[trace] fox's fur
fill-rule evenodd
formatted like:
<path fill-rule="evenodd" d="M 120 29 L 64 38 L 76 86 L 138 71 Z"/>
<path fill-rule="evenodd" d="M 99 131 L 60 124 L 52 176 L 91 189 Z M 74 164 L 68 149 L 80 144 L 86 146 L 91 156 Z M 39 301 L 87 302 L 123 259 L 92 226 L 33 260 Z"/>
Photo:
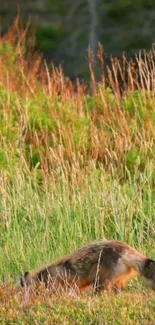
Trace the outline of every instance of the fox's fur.
<path fill-rule="evenodd" d="M 126 244 L 115 240 L 108 240 L 106 241 L 102 241 L 94 242 L 78 249 L 73 253 L 38 271 L 33 273 L 26 272 L 23 276 L 20 277 L 20 282 L 22 286 L 35 285 L 42 283 L 53 291 L 63 287 L 67 288 L 76 287 L 80 290 L 84 290 L 92 284 L 94 293 L 95 292 L 114 290 L 115 291 L 124 289 L 128 280 L 133 277 L 140 275 L 150 282 L 153 289 L 155 289 L 155 261 L 152 260 L 141 254 Z"/>

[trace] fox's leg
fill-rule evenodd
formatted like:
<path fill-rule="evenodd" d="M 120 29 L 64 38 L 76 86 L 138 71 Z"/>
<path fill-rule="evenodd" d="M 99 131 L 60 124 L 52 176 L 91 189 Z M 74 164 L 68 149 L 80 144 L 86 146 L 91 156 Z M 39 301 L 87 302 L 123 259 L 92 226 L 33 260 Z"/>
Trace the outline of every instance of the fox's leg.
<path fill-rule="evenodd" d="M 126 282 L 125 279 L 122 278 L 115 282 L 112 281 L 107 278 L 105 279 L 99 278 L 98 281 L 94 281 L 93 288 L 93 292 L 96 294 L 101 294 L 102 291 L 108 292 L 112 292 L 116 294 L 124 290 L 126 286 Z"/>
<path fill-rule="evenodd" d="M 95 280 L 95 283 L 93 285 L 93 293 L 96 294 L 100 294 L 103 290 L 104 292 L 104 287 L 103 282 L 102 284 L 99 280 L 97 284 Z"/>
<path fill-rule="evenodd" d="M 93 284 L 93 293 L 97 294 L 101 294 L 102 291 L 109 291 L 110 287 L 110 283 L 109 283 L 108 279 L 103 278 L 105 279 L 101 278 L 103 277 L 99 277 L 96 279 L 95 280 Z"/>
<path fill-rule="evenodd" d="M 114 292 L 116 293 L 124 289 L 126 284 L 127 277 L 126 276 L 126 269 L 123 269 L 124 272 L 121 274 L 120 275 L 120 270 L 122 273 L 122 270 L 118 264 L 118 266 L 116 265 L 115 269 L 111 268 L 112 269 L 105 269 L 104 267 L 100 267 L 98 275 L 97 273 L 96 276 L 93 282 L 93 292 L 99 294 L 103 291 L 110 292 Z"/>
<path fill-rule="evenodd" d="M 111 280 L 113 277 L 113 272 L 108 272 L 110 271 L 103 268 L 101 268 L 99 274 L 97 275 L 96 276 L 93 282 L 93 292 L 97 294 L 99 294 L 103 291 L 107 292 L 111 291 Z"/>
<path fill-rule="evenodd" d="M 117 281 L 115 285 L 118 290 L 124 290 L 126 286 L 126 281 L 122 279 L 121 278 L 118 282 Z"/>
<path fill-rule="evenodd" d="M 94 281 L 93 288 L 94 293 L 99 294 L 103 291 L 108 292 L 112 292 L 117 294 L 118 293 L 124 290 L 126 286 L 126 279 L 123 275 L 116 280 L 117 281 L 107 278 L 109 277 L 102 279 L 104 278 L 100 277 L 96 280 Z"/>
<path fill-rule="evenodd" d="M 125 289 L 126 285 L 126 281 L 120 280 L 116 282 L 117 283 L 112 284 L 112 291 L 116 294 L 122 293 L 120 292 L 123 291 Z"/>
<path fill-rule="evenodd" d="M 137 275 L 137 271 L 131 268 L 132 269 L 127 270 L 127 272 L 123 274 L 122 274 L 112 281 L 112 285 L 115 291 L 118 292 L 119 292 L 125 289 L 126 286 L 128 281 L 129 281 L 129 279 Z"/>
<path fill-rule="evenodd" d="M 113 270 L 108 270 L 102 267 L 101 269 L 100 267 L 99 273 L 95 278 L 93 282 L 93 292 L 97 294 L 99 294 L 103 291 L 108 292 L 112 291 L 113 287 L 113 280 L 115 277 L 115 272 L 114 274 Z"/>

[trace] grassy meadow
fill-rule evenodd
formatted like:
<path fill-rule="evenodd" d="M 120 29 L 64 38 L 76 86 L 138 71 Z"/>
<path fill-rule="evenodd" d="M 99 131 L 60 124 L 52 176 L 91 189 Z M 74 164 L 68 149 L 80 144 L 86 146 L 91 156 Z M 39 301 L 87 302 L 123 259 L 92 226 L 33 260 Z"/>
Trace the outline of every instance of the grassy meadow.
<path fill-rule="evenodd" d="M 113 60 L 111 69 L 107 69 L 106 76 L 103 70 L 100 82 L 96 83 L 91 54 L 89 58 L 90 77 L 93 96 L 87 86 L 77 81 L 76 87 L 63 74 L 63 70 L 54 68 L 50 71 L 40 55 L 33 51 L 33 38 L 29 36 L 29 28 L 19 30 L 17 20 L 6 36 L 0 39 L 0 231 L 0 324 L 73 325 L 146 324 L 153 325 L 155 321 L 155 294 L 138 279 L 130 282 L 125 292 L 117 296 L 104 294 L 99 298 L 93 297 L 88 293 L 75 297 L 66 294 L 52 296 L 42 288 L 39 295 L 27 295 L 15 283 L 16 276 L 24 271 L 33 270 L 56 259 L 93 240 L 102 238 L 123 240 L 155 260 L 154 244 L 155 240 L 155 122 L 154 51 L 137 56 L 134 62 L 127 62 L 124 57 L 121 64 L 118 60 Z M 102 50 L 100 47 L 98 57 L 102 69 L 103 63 Z"/>

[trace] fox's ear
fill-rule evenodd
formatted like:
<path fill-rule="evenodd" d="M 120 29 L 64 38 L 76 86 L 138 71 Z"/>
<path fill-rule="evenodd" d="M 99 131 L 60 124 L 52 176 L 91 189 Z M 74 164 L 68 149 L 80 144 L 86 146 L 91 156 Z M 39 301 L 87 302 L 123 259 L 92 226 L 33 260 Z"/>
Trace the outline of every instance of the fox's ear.
<path fill-rule="evenodd" d="M 18 282 L 23 288 L 25 285 L 25 277 L 23 275 L 19 275 L 18 278 Z"/>
<path fill-rule="evenodd" d="M 25 272 L 24 277 L 25 279 L 28 278 L 28 277 L 30 273 L 29 272 Z"/>
<path fill-rule="evenodd" d="M 27 280 L 29 276 L 29 272 L 25 272 L 24 275 L 19 275 L 17 279 L 17 283 L 19 283 L 23 288 L 26 284 L 27 286 Z"/>

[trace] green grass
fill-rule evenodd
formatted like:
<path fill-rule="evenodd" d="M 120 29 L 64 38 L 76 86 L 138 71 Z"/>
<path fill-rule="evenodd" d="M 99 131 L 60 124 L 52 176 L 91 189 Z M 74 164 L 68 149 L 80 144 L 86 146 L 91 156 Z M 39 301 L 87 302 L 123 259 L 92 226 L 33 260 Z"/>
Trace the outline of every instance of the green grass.
<path fill-rule="evenodd" d="M 40 186 L 36 184 L 36 175 L 21 172 L 17 173 L 8 186 L 5 179 L 1 180 L 1 189 L 2 193 L 1 204 L 1 219 L 0 223 L 1 233 L 0 271 L 1 279 L 4 283 L 8 283 L 9 289 L 2 286 L 3 296 L 13 285 L 13 292 L 11 298 L 6 296 L 0 320 L 5 316 L 7 323 L 3 320 L 2 324 L 17 324 L 42 324 L 40 323 L 50 324 L 124 324 L 126 318 L 126 324 L 153 324 L 155 305 L 155 297 L 153 292 L 139 280 L 131 281 L 126 291 L 120 296 L 114 297 L 110 295 L 103 294 L 101 298 L 94 298 L 85 293 L 82 297 L 75 297 L 73 302 L 68 296 L 52 297 L 50 293 L 44 293 L 45 297 L 40 296 L 24 298 L 24 293 L 20 293 L 21 289 L 15 288 L 14 282 L 18 274 L 28 270 L 33 270 L 55 260 L 59 257 L 71 252 L 78 247 L 94 239 L 107 238 L 112 238 L 124 240 L 155 260 L 154 247 L 155 234 L 154 229 L 154 217 L 155 211 L 154 194 L 151 188 L 151 176 L 143 175 L 138 185 L 136 181 L 120 185 L 116 175 L 108 177 L 102 168 L 98 169 L 92 162 L 87 171 L 87 176 L 80 174 L 81 184 L 76 181 L 74 172 L 70 174 L 70 183 L 61 170 L 52 172 L 51 179 Z"/>
<path fill-rule="evenodd" d="M 73 297 L 66 294 L 53 296 L 48 292 L 44 291 L 37 295 L 33 294 L 28 296 L 15 283 L 16 276 L 26 271 L 34 270 L 71 252 L 82 245 L 97 239 L 118 239 L 126 242 L 145 254 L 154 259 L 155 228 L 154 224 L 155 208 L 155 166 L 154 95 L 151 89 L 150 61 L 148 66 L 147 55 L 141 66 L 139 73 L 141 78 L 137 87 L 134 73 L 128 75 L 129 84 L 124 83 L 125 91 L 121 94 L 117 80 L 118 62 L 113 63 L 114 75 L 109 71 L 109 87 L 105 87 L 105 82 L 93 83 L 94 97 L 90 96 L 83 84 L 75 91 L 73 86 L 60 70 L 53 68 L 53 74 L 49 72 L 47 67 L 43 68 L 41 59 L 27 51 L 27 38 L 22 37 L 19 43 L 11 30 L 7 38 L 3 39 L 0 48 L 0 219 L 0 324 L 66 324 L 90 324 L 94 325 L 111 324 L 154 324 L 155 300 L 154 293 L 138 280 L 131 281 L 125 292 L 117 296 L 103 294 L 100 298 L 92 297 L 90 293 Z M 148 91 L 143 89 L 144 83 Z M 129 63 L 130 69 L 133 63 Z M 91 69 L 92 82 L 93 73 Z"/>
<path fill-rule="evenodd" d="M 1 246 L 0 263 L 0 271 L 1 279 L 7 279 L 8 275 L 12 277 L 16 274 L 22 272 L 26 269 L 32 269 L 47 262 L 49 262 L 92 240 L 102 238 L 113 238 L 126 241 L 139 249 L 143 249 L 155 259 L 154 253 L 151 250 L 155 238 L 154 229 L 154 216 L 155 212 L 154 193 L 151 189 L 151 176 L 143 175 L 139 183 L 133 181 L 120 185 L 116 175 L 107 177 L 107 176 L 102 168 L 96 168 L 95 164 L 91 163 L 87 171 L 87 176 L 80 174 L 82 184 L 78 184 L 75 179 L 75 172 L 70 172 L 70 182 L 63 173 L 63 170 L 54 171 L 50 179 L 40 186 L 36 184 L 36 171 L 32 174 L 25 173 L 18 171 L 12 178 L 11 184 L 7 183 L 5 179 L 1 179 L 1 190 L 2 194 L 0 206 L 1 216 L 0 225 L 2 232 L 0 242 Z"/>

